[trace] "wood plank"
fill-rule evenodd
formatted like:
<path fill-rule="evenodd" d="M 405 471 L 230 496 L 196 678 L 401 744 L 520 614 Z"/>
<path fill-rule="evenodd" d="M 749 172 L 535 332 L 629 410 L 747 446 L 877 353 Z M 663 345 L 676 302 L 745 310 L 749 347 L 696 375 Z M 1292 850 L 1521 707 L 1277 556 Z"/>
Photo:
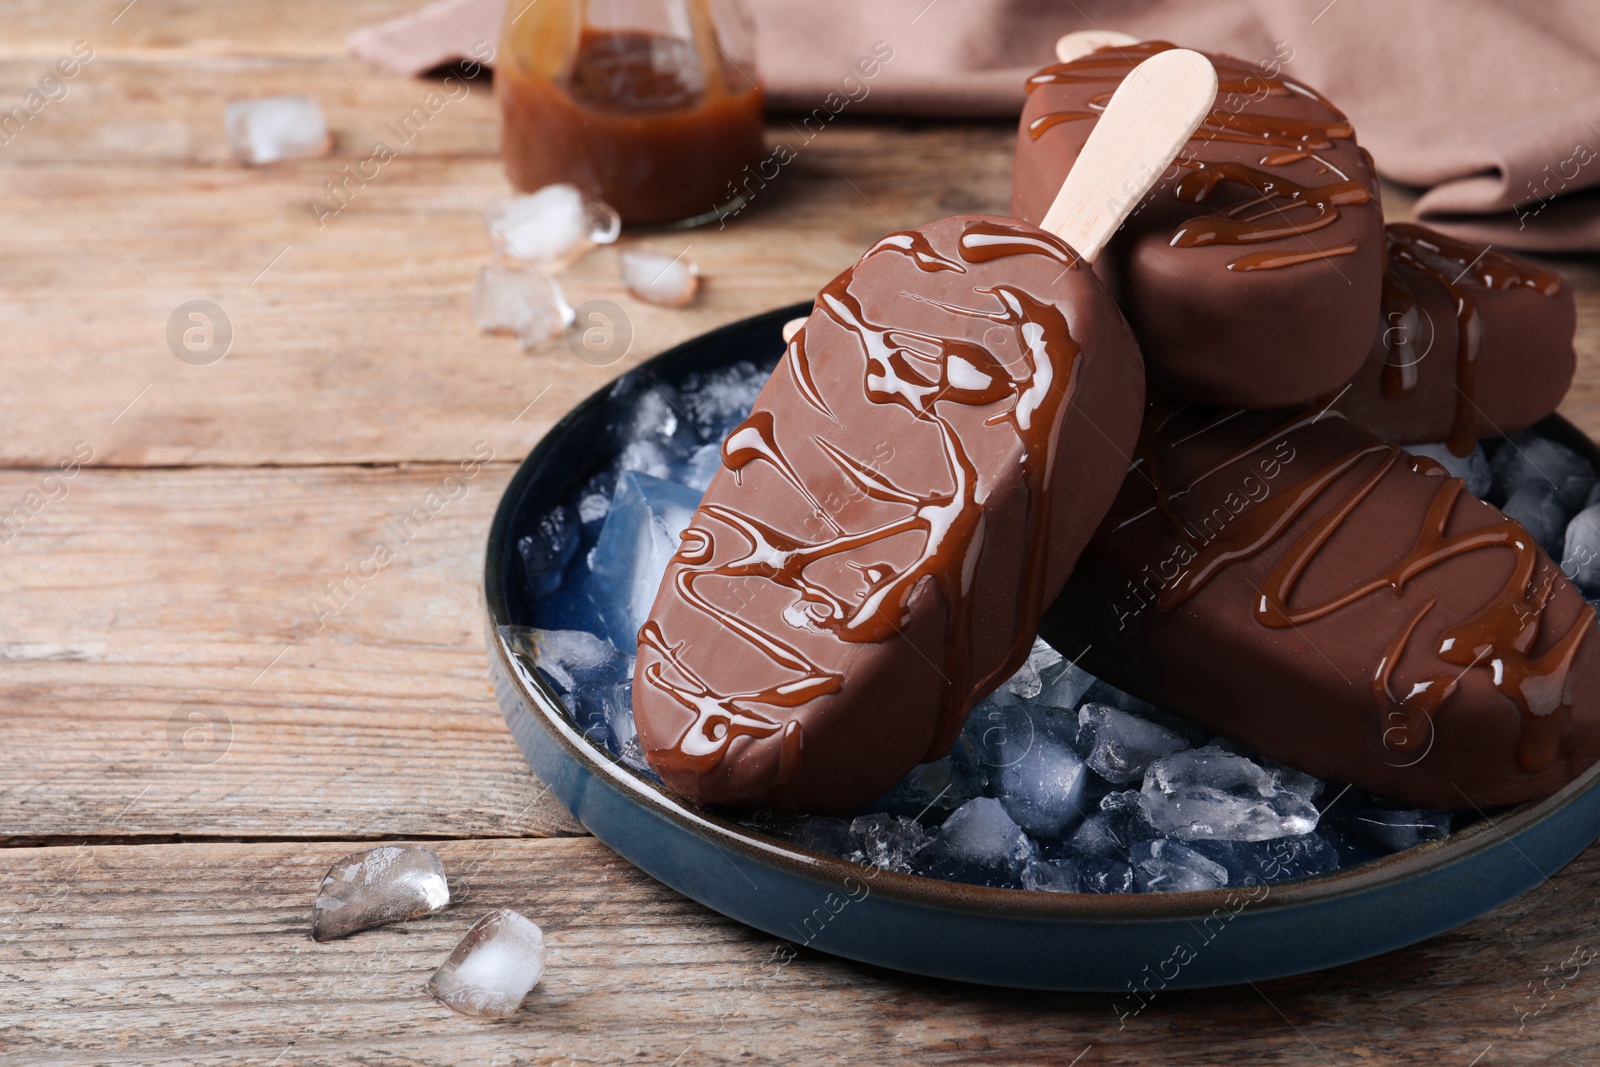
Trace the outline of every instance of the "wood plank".
<path fill-rule="evenodd" d="M 36 472 L 0 471 L 0 501 L 20 502 L 30 490 L 52 496 L 0 550 L 0 585 L 8 590 L 0 631 L 0 840 L 90 836 L 371 837 L 397 834 L 491 836 L 582 832 L 532 775 L 510 738 L 488 685 L 480 588 L 484 537 L 511 464 L 497 463 L 458 483 L 444 481 L 457 467 L 80 471 L 66 482 L 44 482 Z M 404 541 L 390 525 L 437 490 L 451 497 Z M 348 579 L 381 540 L 396 557 L 367 580 Z M 340 597 L 327 593 L 328 582 L 345 584 Z"/>
<path fill-rule="evenodd" d="M 787 964 L 784 943 L 722 919 L 651 881 L 591 839 L 436 842 L 459 902 L 443 914 L 320 946 L 307 940 L 307 916 L 316 884 L 329 863 L 358 844 L 337 842 L 61 848 L 7 852 L 0 885 L 0 966 L 8 994 L 0 1006 L 0 1051 L 9 1063 L 382 1064 L 642 1063 L 1191 1064 L 1233 1067 L 1284 1063 L 1483 1064 L 1590 1063 L 1600 1052 L 1600 1007 L 1590 966 L 1563 963 L 1598 942 L 1588 912 L 1600 871 L 1600 850 L 1592 850 L 1541 888 L 1478 921 L 1416 947 L 1323 974 L 1214 991 L 1158 994 L 1140 1013 L 1120 1019 L 1113 996 L 1022 993 L 910 978 L 804 951 Z M 422 992 L 427 976 L 474 919 L 500 905 L 518 908 L 547 929 L 548 973 L 516 1019 L 492 1023 L 455 1016 Z"/>
<path fill-rule="evenodd" d="M 12 228 L 0 254 L 8 284 L 0 296 L 0 372 L 10 386 L 0 397 L 0 465 L 51 465 L 79 439 L 93 444 L 97 463 L 127 465 L 452 461 L 482 437 L 502 456 L 520 455 L 561 413 L 630 364 L 722 323 L 807 298 L 881 233 L 954 211 L 1004 209 L 1010 132 L 984 126 L 905 130 L 885 152 L 890 126 L 864 125 L 826 130 L 728 227 L 626 238 L 628 245 L 689 254 L 706 276 L 703 296 L 686 312 L 649 307 L 622 292 L 613 248 L 595 253 L 561 277 L 570 301 L 614 300 L 632 320 L 635 342 L 622 363 L 599 368 L 580 361 L 560 338 L 526 355 L 514 339 L 481 335 L 471 315 L 471 285 L 491 251 L 480 209 L 507 187 L 495 161 L 398 158 L 319 230 L 307 204 L 333 166 L 328 161 L 271 169 L 70 166 L 0 167 L 0 196 L 12 205 Z M 164 340 L 168 319 L 180 303 L 197 298 L 215 301 L 232 321 L 234 344 L 222 362 L 198 368 L 175 359 Z M 510 420 L 547 385 L 550 392 L 518 422 Z"/>
<path fill-rule="evenodd" d="M 421 5 L 415 0 L 340 0 L 339 4 L 308 0 L 278 0 L 223 4 L 205 0 L 36 0 L 13 0 L 7 6 L 6 34 L 0 42 L 0 55 L 52 60 L 81 39 L 90 42 L 99 55 L 130 55 L 171 60 L 189 56 L 316 56 L 323 53 L 354 74 L 363 64 L 344 53 L 344 39 L 355 29 L 412 11 Z"/>
<path fill-rule="evenodd" d="M 313 185 L 338 172 L 340 164 L 368 159 L 378 141 L 410 157 L 497 156 L 500 119 L 489 79 L 411 79 L 365 68 L 351 56 L 231 56 L 128 57 L 97 53 L 23 126 L 15 116 L 0 131 L 1 158 L 7 167 L 44 162 L 231 166 L 224 121 L 227 102 L 281 94 L 307 94 L 318 100 L 334 138 L 334 164 L 322 164 Z M 0 60 L 0 119 L 35 88 L 54 60 L 31 57 Z"/>

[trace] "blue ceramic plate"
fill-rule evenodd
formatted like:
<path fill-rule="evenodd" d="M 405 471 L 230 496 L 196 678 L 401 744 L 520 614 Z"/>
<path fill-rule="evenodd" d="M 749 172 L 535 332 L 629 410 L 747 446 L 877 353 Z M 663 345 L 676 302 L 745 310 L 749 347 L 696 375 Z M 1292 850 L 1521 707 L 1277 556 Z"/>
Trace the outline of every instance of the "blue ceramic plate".
<path fill-rule="evenodd" d="M 490 669 L 499 703 L 524 757 L 575 817 L 609 847 L 663 883 L 709 907 L 798 946 L 924 975 L 1013 987 L 1124 993 L 1130 1012 L 1140 1003 L 1131 991 L 1214 986 L 1318 970 L 1413 944 L 1473 918 L 1541 883 L 1600 835 L 1600 766 L 1546 800 L 1494 813 L 1444 839 L 1350 869 L 1297 881 L 1200 892 L 1112 895 L 1062 894 L 981 887 L 867 868 L 766 836 L 672 796 L 619 762 L 576 730 L 552 688 L 503 635 L 501 626 L 526 626 L 532 616 L 517 543 L 534 517 L 562 499 L 611 458 L 602 451 L 602 406 L 608 388 L 587 399 L 555 426 L 523 463 L 505 491 L 489 534 L 486 565 Z M 781 351 L 780 325 L 811 309 L 800 304 L 731 324 L 665 352 L 632 371 L 675 384 L 689 374 Z M 1600 451 L 1568 423 L 1553 417 L 1540 427 L 1600 464 Z"/>

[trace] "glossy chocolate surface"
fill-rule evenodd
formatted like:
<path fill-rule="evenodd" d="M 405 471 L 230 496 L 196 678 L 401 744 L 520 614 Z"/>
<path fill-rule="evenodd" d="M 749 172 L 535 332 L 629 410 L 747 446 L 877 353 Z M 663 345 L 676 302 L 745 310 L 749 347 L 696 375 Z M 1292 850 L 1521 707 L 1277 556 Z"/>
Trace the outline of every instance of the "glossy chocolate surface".
<path fill-rule="evenodd" d="M 1210 55 L 1219 75 L 1218 105 L 1114 239 L 1095 267 L 1116 294 L 1142 347 L 1153 393 L 1260 409 L 1302 403 L 1337 390 L 1355 374 L 1370 347 L 1372 317 L 1379 304 L 1383 258 L 1382 215 L 1372 166 L 1342 114 L 1311 88 L 1233 57 Z M 1043 218 L 1112 92 L 1138 61 L 1173 46 L 1163 41 L 1097 51 L 1071 62 L 1046 68 L 1031 79 L 1019 130 L 1013 177 L 1012 213 L 1035 223 Z"/>
<path fill-rule="evenodd" d="M 1576 315 L 1573 293 L 1561 276 L 1514 255 L 1455 240 L 1416 224 L 1392 224 L 1386 228 L 1388 251 L 1380 316 L 1366 362 L 1335 405 L 1353 421 L 1381 438 L 1406 443 L 1448 441 L 1456 454 L 1470 453 L 1480 436 L 1506 435 L 1525 428 L 1554 411 L 1569 388 L 1577 362 L 1573 344 Z"/>
<path fill-rule="evenodd" d="M 1600 756 L 1600 640 L 1594 610 L 1520 525 L 1474 497 L 1439 465 L 1373 437 L 1335 412 L 1240 412 L 1196 407 L 1151 409 L 1143 429 L 1136 465 L 1042 628 L 1046 637 L 1105 679 L 1285 764 L 1401 801 L 1438 808 L 1499 805 L 1545 796 L 1574 778 Z"/>
<path fill-rule="evenodd" d="M 848 811 L 886 791 L 913 766 L 948 751 L 970 707 L 1017 669 L 1028 653 L 1043 607 L 1055 596 L 1122 479 L 1137 432 L 1143 393 L 1142 367 L 1132 336 L 1108 294 L 1071 249 L 1044 231 L 996 216 L 960 216 L 885 237 L 825 289 L 747 418 L 724 442 L 723 462 L 670 565 L 640 641 L 633 693 L 636 722 L 646 756 L 671 789 L 704 802 L 818 812 Z"/>

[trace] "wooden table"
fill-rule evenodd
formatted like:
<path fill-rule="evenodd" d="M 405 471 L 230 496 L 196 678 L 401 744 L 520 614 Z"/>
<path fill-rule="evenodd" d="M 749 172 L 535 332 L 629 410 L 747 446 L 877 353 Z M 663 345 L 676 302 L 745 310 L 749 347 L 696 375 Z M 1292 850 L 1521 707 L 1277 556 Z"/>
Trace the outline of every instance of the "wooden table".
<path fill-rule="evenodd" d="M 649 309 L 620 292 L 614 249 L 592 255 L 563 278 L 572 299 L 611 298 L 631 315 L 637 340 L 622 365 L 591 368 L 556 340 L 531 353 L 475 330 L 469 292 L 489 248 L 480 211 L 504 189 L 488 82 L 443 109 L 335 216 L 318 221 L 309 206 L 426 94 L 429 85 L 373 72 L 343 53 L 344 34 L 412 0 L 12 3 L 0 39 L 0 107 L 10 109 L 81 39 L 94 56 L 0 151 L 2 389 L 0 403 L 0 571 L 0 844 L 0 1063 L 365 1064 L 696 1063 L 1584 1063 L 1600 1059 L 1596 977 L 1563 961 L 1600 940 L 1592 915 L 1600 865 L 1596 849 L 1519 901 L 1418 947 L 1326 974 L 1217 991 L 1165 995 L 1120 1028 L 1109 997 L 1021 994 L 913 979 L 807 952 L 778 966 L 774 940 L 716 916 L 646 878 L 581 831 L 528 771 L 505 729 L 486 680 L 478 586 L 486 524 L 512 468 L 559 414 L 622 368 L 714 325 L 809 296 L 881 232 L 957 211 L 1004 209 L 1011 133 L 1005 126 L 838 122 L 807 144 L 780 118 L 770 130 L 799 154 L 733 226 L 629 241 L 697 260 L 709 282 L 689 311 Z M 315 883 L 332 859 L 377 840 L 427 840 L 444 858 L 459 900 L 446 914 L 323 946 L 306 939 Z M 424 995 L 423 980 L 475 917 L 502 904 L 521 909 L 549 931 L 550 972 L 517 1019 L 493 1024 L 457 1017 Z M 225 100 L 288 91 L 315 94 L 338 136 L 334 157 L 252 171 L 228 162 L 222 124 Z M 321 619 L 314 601 L 366 556 L 384 523 L 422 501 L 459 460 L 489 448 L 494 460 L 385 567 Z M 1591 260 L 1557 263 L 1579 287 L 1582 370 L 1564 413 L 1600 433 L 1600 272 Z M 174 308 L 196 298 L 220 305 L 234 333 L 226 359 L 200 367 L 175 359 L 165 336 Z M 1390 213 L 1404 216 L 1410 197 L 1391 189 Z"/>

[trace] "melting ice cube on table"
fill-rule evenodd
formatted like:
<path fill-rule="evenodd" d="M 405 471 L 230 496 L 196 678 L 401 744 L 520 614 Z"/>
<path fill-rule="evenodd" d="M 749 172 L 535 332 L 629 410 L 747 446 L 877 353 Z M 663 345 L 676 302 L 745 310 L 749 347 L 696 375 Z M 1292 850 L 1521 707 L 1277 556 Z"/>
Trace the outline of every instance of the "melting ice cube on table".
<path fill-rule="evenodd" d="M 315 941 L 335 940 L 369 928 L 435 913 L 447 906 L 451 897 L 440 857 L 422 846 L 383 846 L 344 857 L 333 865 L 322 880 L 315 903 L 311 934 Z"/>
<path fill-rule="evenodd" d="M 1281 777 L 1243 756 L 1214 745 L 1164 756 L 1149 765 L 1140 797 L 1146 816 L 1160 833 L 1185 840 L 1208 839 L 1255 841 L 1307 834 L 1316 828 L 1319 813 L 1310 795 L 1289 786 L 1314 789 L 1310 776 Z"/>
<path fill-rule="evenodd" d="M 561 332 L 573 321 L 574 311 L 567 303 L 559 286 L 553 279 L 535 271 L 512 266 L 491 264 L 481 267 L 474 291 L 474 310 L 479 326 L 487 332 L 517 335 L 527 348 Z"/>
<path fill-rule="evenodd" d="M 610 511 L 589 559 L 591 571 L 591 594 L 611 640 L 620 648 L 630 651 L 636 647 L 638 630 L 646 620 L 671 557 L 701 498 L 693 489 L 631 470 L 619 476 Z"/>
<path fill-rule="evenodd" d="M 304 95 L 282 95 L 230 102 L 226 109 L 226 128 L 230 151 L 236 159 L 251 165 L 262 165 L 281 161 L 326 155 L 331 149 L 331 140 L 321 108 L 314 98 Z"/>
<path fill-rule="evenodd" d="M 543 933 L 539 926 L 511 909 L 499 909 L 476 921 L 429 980 L 428 993 L 460 1014 L 501 1019 L 515 1014 L 544 973 L 547 956 Z"/>
<path fill-rule="evenodd" d="M 632 249 L 622 251 L 619 258 L 621 278 L 629 293 L 641 301 L 662 307 L 679 308 L 687 306 L 697 293 L 700 284 L 699 270 L 696 264 L 682 255 L 674 257 Z"/>
<path fill-rule="evenodd" d="M 523 261 L 543 271 L 558 270 L 583 256 L 596 245 L 614 242 L 620 230 L 620 218 L 613 209 L 570 184 L 552 184 L 530 194 L 517 196 L 492 204 L 486 213 L 490 235 L 497 250 L 505 256 Z"/>

